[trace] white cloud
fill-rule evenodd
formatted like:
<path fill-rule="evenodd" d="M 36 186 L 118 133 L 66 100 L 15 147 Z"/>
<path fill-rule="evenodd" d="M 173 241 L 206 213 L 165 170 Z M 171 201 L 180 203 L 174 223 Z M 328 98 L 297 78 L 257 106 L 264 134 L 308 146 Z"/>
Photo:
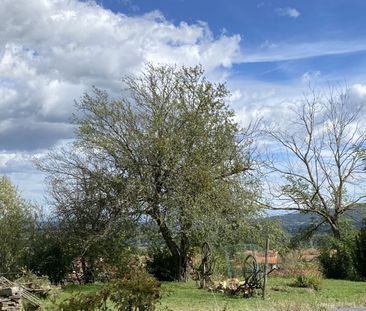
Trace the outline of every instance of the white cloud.
<path fill-rule="evenodd" d="M 319 71 L 307 71 L 309 72 L 305 72 L 301 77 L 302 82 L 305 83 L 311 83 L 315 81 L 321 76 L 321 72 Z"/>
<path fill-rule="evenodd" d="M 94 85 L 116 94 L 122 87 L 120 80 L 123 75 L 138 73 L 146 62 L 155 62 L 191 65 L 202 64 L 208 75 L 224 77 L 228 68 L 240 59 L 240 36 L 223 34 L 216 37 L 205 22 L 198 22 L 190 24 L 183 22 L 176 24 L 169 21 L 158 11 L 138 16 L 130 16 L 115 13 L 102 7 L 91 1 L 65 0 L 0 0 L 0 174 L 8 174 L 19 184 L 28 197 L 34 197 L 31 182 L 41 180 L 32 167 L 30 159 L 34 154 L 48 149 L 60 141 L 73 138 L 73 128 L 69 123 L 73 108 L 74 100 L 79 98 Z M 137 11 L 138 7 L 133 6 L 131 1 L 127 0 L 123 4 L 131 11 Z M 38 185 L 36 190 L 41 191 Z"/>
<path fill-rule="evenodd" d="M 366 104 L 366 84 L 353 84 L 348 90 L 349 101 L 350 105 L 350 109 L 359 108 L 363 108 L 363 112 L 365 112 Z"/>
<path fill-rule="evenodd" d="M 300 84 L 289 83 L 286 85 L 282 85 L 278 83 L 263 82 L 254 80 L 230 79 L 228 83 L 233 90 L 232 95 L 231 106 L 235 112 L 235 120 L 243 126 L 247 125 L 254 120 L 259 119 L 268 122 L 282 122 L 287 119 L 290 112 L 289 108 L 293 103 L 295 101 L 302 97 L 303 88 Z"/>
<path fill-rule="evenodd" d="M 232 103 L 238 101 L 242 98 L 242 94 L 240 89 L 235 89 L 237 90 L 232 91 L 228 99 L 228 101 Z"/>
<path fill-rule="evenodd" d="M 270 44 L 263 43 L 259 49 L 249 50 L 251 49 L 244 50 L 244 53 L 241 62 L 246 63 L 269 62 L 275 62 L 301 59 L 332 55 L 339 55 L 364 51 L 366 51 L 366 41 L 363 37 L 356 41 L 330 41 L 308 42 L 298 42 L 290 44 L 285 42 L 273 42 Z"/>
<path fill-rule="evenodd" d="M 124 74 L 140 72 L 145 62 L 173 63 L 189 65 L 202 64 L 210 74 L 219 68 L 228 68 L 240 58 L 240 35 L 227 36 L 223 34 L 215 38 L 207 24 L 200 22 L 189 24 L 182 22 L 176 25 L 166 20 L 160 12 L 155 11 L 144 15 L 131 17 L 123 14 L 116 14 L 90 1 L 84 2 L 73 0 L 18 0 L 1 0 L 0 5 L 0 94 L 2 98 L 0 105 L 0 119 L 12 120 L 6 127 L 14 136 L 14 148 L 21 149 L 24 141 L 20 140 L 17 147 L 15 143 L 18 137 L 27 136 L 16 131 L 28 131 L 31 142 L 25 146 L 31 149 L 47 146 L 38 142 L 38 129 L 47 127 L 59 129 L 67 125 L 73 108 L 73 101 L 78 98 L 93 85 L 115 92 L 121 90 L 120 79 Z M 69 138 L 69 131 L 63 131 L 65 138 L 58 129 L 59 136 L 49 130 L 50 136 L 46 141 L 51 147 L 58 139 Z M 132 4 L 127 0 L 126 5 Z M 53 141 L 51 135 L 55 135 Z M 32 147 L 32 136 L 34 143 Z"/>
<path fill-rule="evenodd" d="M 300 12 L 297 9 L 293 8 L 287 7 L 285 8 L 278 8 L 274 11 L 280 16 L 288 16 L 295 19 L 299 17 L 300 16 Z"/>
<path fill-rule="evenodd" d="M 0 0 L 0 174 L 6 173 L 13 177 L 29 197 L 41 189 L 39 176 L 30 165 L 30 157 L 41 150 L 46 150 L 60 141 L 73 138 L 73 129 L 69 122 L 73 107 L 73 101 L 89 90 L 92 84 L 116 93 L 121 89 L 120 78 L 125 74 L 140 72 L 146 61 L 192 65 L 202 63 L 210 79 L 216 80 L 229 79 L 228 72 L 233 63 L 277 61 L 366 50 L 366 44 L 361 40 L 357 42 L 327 42 L 290 44 L 266 41 L 258 50 L 242 52 L 240 47 L 241 39 L 240 35 L 228 35 L 224 32 L 219 36 L 214 35 L 207 24 L 203 22 L 175 24 L 169 21 L 159 12 L 136 16 L 117 14 L 89 1 L 65 0 Z M 283 85 L 240 80 L 228 82 L 229 87 L 234 90 L 230 99 L 231 105 L 237 113 L 237 119 L 244 125 L 259 116 L 276 120 L 283 120 L 290 104 L 285 98 L 294 98 L 302 93 L 292 85 Z M 354 98 L 360 98 L 365 86 L 354 87 Z M 296 15 L 296 10 L 283 15 Z M 124 3 L 128 6 L 132 3 L 128 0 Z"/>

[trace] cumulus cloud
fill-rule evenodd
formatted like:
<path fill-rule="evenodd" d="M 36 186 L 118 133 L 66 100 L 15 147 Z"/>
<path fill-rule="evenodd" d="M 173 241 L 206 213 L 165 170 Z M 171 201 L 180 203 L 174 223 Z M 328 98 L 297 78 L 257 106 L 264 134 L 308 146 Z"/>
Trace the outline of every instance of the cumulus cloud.
<path fill-rule="evenodd" d="M 229 80 L 230 85 L 233 90 L 230 100 L 230 105 L 235 111 L 235 121 L 239 123 L 243 126 L 246 126 L 255 120 L 260 119 L 266 122 L 275 122 L 279 120 L 283 120 L 285 115 L 286 115 L 290 112 L 289 107 L 302 96 L 303 89 L 299 85 L 295 84 L 281 85 L 280 83 L 251 80 L 244 80 L 235 78 Z"/>
<path fill-rule="evenodd" d="M 348 90 L 349 102 L 352 107 L 350 107 L 351 109 L 356 107 L 356 109 L 359 108 L 363 108 L 363 112 L 365 112 L 366 96 L 366 85 L 364 84 L 353 84 L 352 86 L 348 88 Z"/>
<path fill-rule="evenodd" d="M 217 68 L 228 68 L 237 60 L 240 53 L 240 35 L 214 37 L 206 23 L 188 24 L 184 22 L 176 25 L 166 20 L 162 14 L 156 11 L 144 15 L 131 17 L 123 14 L 116 14 L 92 2 L 83 2 L 75 0 L 44 1 L 34 0 L 2 0 L 0 4 L 0 140 L 1 150 L 32 150 L 51 147 L 60 139 L 69 139 L 73 131 L 68 123 L 73 107 L 73 101 L 78 98 L 93 85 L 116 92 L 121 89 L 120 78 L 125 74 L 138 73 L 146 62 L 164 62 L 189 65 L 202 64 L 206 70 L 213 71 Z"/>
<path fill-rule="evenodd" d="M 288 16 L 295 19 L 299 17 L 300 16 L 300 12 L 297 9 L 293 8 L 287 7 L 285 8 L 278 8 L 274 11 L 280 16 Z"/>
<path fill-rule="evenodd" d="M 45 152 L 59 142 L 73 138 L 73 128 L 69 121 L 74 108 L 74 100 L 78 99 L 94 85 L 115 94 L 121 91 L 121 77 L 126 74 L 134 74 L 140 72 L 146 62 L 173 63 L 179 65 L 195 65 L 199 63 L 213 76 L 221 74 L 240 58 L 240 36 L 222 34 L 216 37 L 205 22 L 175 24 L 165 19 L 161 12 L 155 11 L 140 16 L 135 13 L 140 9 L 128 0 L 123 2 L 127 11 L 134 11 L 134 16 L 116 13 L 106 9 L 92 1 L 64 0 L 0 0 L 0 174 L 8 174 L 29 198 L 38 198 L 42 193 L 41 177 L 32 166 L 31 159 L 35 154 Z"/>

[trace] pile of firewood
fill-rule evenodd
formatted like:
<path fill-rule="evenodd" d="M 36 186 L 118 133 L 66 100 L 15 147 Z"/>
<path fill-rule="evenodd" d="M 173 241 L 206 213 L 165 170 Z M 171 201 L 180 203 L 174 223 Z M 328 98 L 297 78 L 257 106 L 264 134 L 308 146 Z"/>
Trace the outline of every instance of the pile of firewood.
<path fill-rule="evenodd" d="M 207 289 L 212 292 L 217 292 L 229 294 L 234 294 L 239 287 L 244 284 L 244 282 L 240 282 L 239 280 L 235 278 L 231 278 L 223 281 L 217 282 L 215 282 Z"/>
<path fill-rule="evenodd" d="M 216 282 L 212 283 L 210 287 L 208 287 L 209 292 L 213 292 L 224 293 L 228 295 L 236 295 L 241 296 L 245 298 L 249 298 L 253 296 L 255 294 L 255 290 L 260 288 L 260 287 L 253 283 L 249 282 L 247 283 L 243 281 L 239 281 L 239 280 L 235 278 L 231 278 L 224 281 Z"/>
<path fill-rule="evenodd" d="M 21 305 L 22 289 L 18 287 L 8 287 L 6 288 L 1 288 L 0 291 L 0 311 L 20 311 L 21 309 Z"/>

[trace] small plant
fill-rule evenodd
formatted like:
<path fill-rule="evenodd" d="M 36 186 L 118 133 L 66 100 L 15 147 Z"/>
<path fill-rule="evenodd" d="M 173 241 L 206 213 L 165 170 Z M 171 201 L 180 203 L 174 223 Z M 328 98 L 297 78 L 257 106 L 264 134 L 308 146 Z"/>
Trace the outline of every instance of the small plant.
<path fill-rule="evenodd" d="M 111 283 L 110 287 L 110 299 L 118 310 L 127 310 L 125 311 L 140 310 L 149 311 L 155 309 L 154 305 L 160 298 L 160 283 L 152 276 L 146 272 L 141 270 L 139 271 L 134 271 L 123 279 Z"/>
<path fill-rule="evenodd" d="M 309 271 L 301 274 L 297 276 L 296 277 L 294 281 L 291 285 L 295 287 L 311 288 L 315 290 L 320 290 L 322 281 L 322 277 L 320 273 L 316 271 Z"/>
<path fill-rule="evenodd" d="M 91 293 L 80 293 L 75 295 L 64 301 L 59 304 L 56 310 L 63 311 L 93 311 L 97 310 L 104 311 L 110 310 L 107 305 L 108 298 L 109 296 L 109 292 L 107 288 L 103 288 L 103 289 L 97 292 Z"/>
<path fill-rule="evenodd" d="M 142 270 L 136 270 L 127 275 L 122 279 L 113 281 L 97 292 L 85 294 L 79 294 L 68 299 L 59 304 L 57 310 L 64 311 L 93 311 L 97 310 L 104 311 L 112 310 L 129 311 L 150 311 L 155 310 L 155 305 L 160 298 L 160 284 L 153 276 Z"/>

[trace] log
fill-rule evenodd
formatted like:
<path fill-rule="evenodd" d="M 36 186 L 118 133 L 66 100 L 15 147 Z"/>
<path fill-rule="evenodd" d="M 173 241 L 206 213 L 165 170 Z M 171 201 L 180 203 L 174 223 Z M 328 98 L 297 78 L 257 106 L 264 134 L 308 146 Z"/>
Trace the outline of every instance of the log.
<path fill-rule="evenodd" d="M 22 295 L 22 289 L 18 287 L 8 287 L 6 288 L 1 288 L 0 291 L 0 296 L 3 297 L 10 297 L 10 296 L 14 298 L 18 298 L 20 299 Z"/>

